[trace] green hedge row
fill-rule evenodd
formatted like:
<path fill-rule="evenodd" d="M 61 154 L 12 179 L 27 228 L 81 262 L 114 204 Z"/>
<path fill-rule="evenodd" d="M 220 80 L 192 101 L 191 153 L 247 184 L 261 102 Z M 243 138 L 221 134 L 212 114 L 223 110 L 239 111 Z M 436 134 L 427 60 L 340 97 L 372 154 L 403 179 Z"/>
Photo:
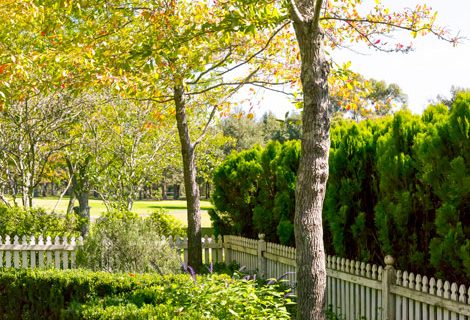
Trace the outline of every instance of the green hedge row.
<path fill-rule="evenodd" d="M 325 244 L 329 253 L 352 259 L 364 260 L 382 264 L 384 255 L 391 254 L 397 259 L 396 268 L 429 275 L 436 274 L 449 280 L 466 283 L 470 281 L 470 93 L 460 93 L 455 98 L 451 106 L 440 104 L 429 106 L 422 116 L 413 115 L 407 111 L 400 111 L 393 116 L 358 122 L 346 119 L 333 121 L 331 130 L 330 171 L 324 205 Z M 295 243 L 292 227 L 294 213 L 295 179 L 298 163 L 300 141 L 281 145 L 275 141 L 263 149 L 257 148 L 230 155 L 216 171 L 214 178 L 215 191 L 213 197 L 215 208 L 211 215 L 216 231 L 222 233 L 236 233 L 255 238 L 258 233 L 265 233 L 269 241 L 278 241 L 283 244 L 291 245 Z"/>
<path fill-rule="evenodd" d="M 195 279 L 186 274 L 163 276 L 148 274 L 116 274 L 78 270 L 59 271 L 55 270 L 14 270 L 2 269 L 0 273 L 0 319 L 184 319 L 290 319 L 291 302 L 277 286 L 262 285 L 254 281 L 233 279 L 226 275 L 209 275 L 199 276 Z"/>

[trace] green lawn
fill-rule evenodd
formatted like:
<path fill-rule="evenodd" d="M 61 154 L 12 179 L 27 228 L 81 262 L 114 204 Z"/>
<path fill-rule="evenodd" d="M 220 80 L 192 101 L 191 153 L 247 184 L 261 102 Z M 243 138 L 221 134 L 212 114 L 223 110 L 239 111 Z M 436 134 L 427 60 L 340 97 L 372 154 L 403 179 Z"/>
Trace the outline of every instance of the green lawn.
<path fill-rule="evenodd" d="M 186 200 L 174 200 L 156 201 L 144 200 L 142 201 L 136 201 L 132 211 L 142 216 L 148 215 L 156 209 L 161 208 L 166 209 L 186 226 L 187 226 L 187 221 Z M 106 211 L 106 208 L 104 204 L 101 200 L 90 199 L 90 212 L 93 221 Z M 37 207 L 41 207 L 51 212 L 58 200 L 58 198 L 45 197 L 47 198 L 35 198 L 33 201 L 33 206 Z M 201 204 L 202 226 L 204 229 L 211 228 L 211 222 L 207 210 L 212 208 L 212 204 L 208 201 L 202 199 Z M 64 198 L 58 203 L 56 212 L 61 213 L 65 213 L 68 203 L 68 198 Z"/>

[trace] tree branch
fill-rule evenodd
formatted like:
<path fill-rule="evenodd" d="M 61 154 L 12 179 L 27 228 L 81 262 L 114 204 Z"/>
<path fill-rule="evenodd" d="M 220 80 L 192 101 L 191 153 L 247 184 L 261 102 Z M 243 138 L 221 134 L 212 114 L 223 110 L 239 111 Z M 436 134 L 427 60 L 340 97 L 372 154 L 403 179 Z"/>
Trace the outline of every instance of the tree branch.
<path fill-rule="evenodd" d="M 229 52 L 223 59 L 222 59 L 217 63 L 213 65 L 209 68 L 203 72 L 201 72 L 199 76 L 193 81 L 187 82 L 185 83 L 192 85 L 190 84 L 195 84 L 199 82 L 203 76 L 210 72 L 214 70 L 225 63 L 229 58 L 232 54 L 232 48 L 230 45 Z"/>
<path fill-rule="evenodd" d="M 244 61 L 235 66 L 224 71 L 219 73 L 218 76 L 221 76 L 230 72 L 248 63 L 265 50 L 280 31 L 288 25 L 290 24 L 290 22 L 286 22 L 272 34 L 264 46 L 259 50 L 253 54 Z"/>
<path fill-rule="evenodd" d="M 298 23 L 302 23 L 305 20 L 303 16 L 299 10 L 295 2 L 295 0 L 290 0 L 291 8 L 291 14 L 292 20 L 293 20 Z"/>
<path fill-rule="evenodd" d="M 315 5 L 314 15 L 313 20 L 312 22 L 315 29 L 319 28 L 319 24 L 320 16 L 322 8 L 323 0 L 316 0 Z"/>
<path fill-rule="evenodd" d="M 200 144 L 200 143 L 206 134 L 210 124 L 214 116 L 217 109 L 217 105 L 215 105 L 212 109 L 209 118 L 206 123 L 202 133 L 201 134 L 195 141 L 193 144 L 193 148 L 196 148 L 197 145 Z"/>

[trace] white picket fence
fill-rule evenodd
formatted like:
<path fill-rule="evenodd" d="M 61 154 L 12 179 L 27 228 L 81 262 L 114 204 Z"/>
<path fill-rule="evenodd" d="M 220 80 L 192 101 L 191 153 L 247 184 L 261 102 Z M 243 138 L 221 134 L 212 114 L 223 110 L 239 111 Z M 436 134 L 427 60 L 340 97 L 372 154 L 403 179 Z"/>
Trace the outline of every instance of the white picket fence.
<path fill-rule="evenodd" d="M 39 236 L 37 239 L 33 236 L 28 237 L 24 236 L 20 239 L 18 236 L 14 236 L 12 240 L 8 235 L 3 238 L 0 235 L 0 267 L 29 268 L 35 268 L 52 267 L 60 269 L 75 268 L 75 251 L 78 245 L 83 244 L 83 237 L 67 239 L 67 237 L 56 237 L 53 243 L 51 237 L 47 237 Z"/>
<path fill-rule="evenodd" d="M 385 267 L 327 255 L 326 263 L 327 279 L 326 301 L 336 314 L 342 315 L 346 320 L 366 319 L 371 320 L 419 320 L 470 320 L 470 288 L 450 282 L 393 269 L 394 259 L 389 256 L 385 257 Z M 295 288 L 296 259 L 295 248 L 264 242 L 264 236 L 260 234 L 260 240 L 255 240 L 234 236 L 224 236 L 224 251 L 227 261 L 235 261 L 251 270 L 255 270 L 269 278 L 286 278 Z"/>
<path fill-rule="evenodd" d="M 326 301 L 336 314 L 340 314 L 347 320 L 365 319 L 370 320 L 398 320 L 419 319 L 442 320 L 470 320 L 470 287 L 432 278 L 394 269 L 394 259 L 388 255 L 385 259 L 385 267 L 327 255 L 326 263 L 327 279 Z M 234 261 L 252 271 L 267 278 L 285 278 L 295 289 L 296 277 L 295 248 L 265 242 L 262 234 L 258 240 L 229 235 L 215 238 L 205 236 L 202 241 L 204 263 Z M 7 235 L 3 240 L 0 236 L 0 267 L 30 268 L 37 267 L 73 268 L 75 264 L 75 249 L 82 244 L 82 239 L 55 238 L 53 244 L 50 238 L 22 237 L 21 242 L 18 237 L 13 237 L 13 244 Z M 187 263 L 187 239 L 169 237 L 161 239 L 166 241 L 179 252 L 183 260 Z"/>

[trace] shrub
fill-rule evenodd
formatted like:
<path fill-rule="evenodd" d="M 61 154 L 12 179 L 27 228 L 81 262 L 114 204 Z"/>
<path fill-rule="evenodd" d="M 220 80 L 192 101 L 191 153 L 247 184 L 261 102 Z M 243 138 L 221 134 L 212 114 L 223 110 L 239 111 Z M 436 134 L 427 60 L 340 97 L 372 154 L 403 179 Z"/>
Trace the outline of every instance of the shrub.
<path fill-rule="evenodd" d="M 125 214 L 119 217 L 108 215 L 98 220 L 93 227 L 83 246 L 77 255 L 77 262 L 79 266 L 93 270 L 100 270 L 112 272 L 126 271 L 137 272 L 158 272 L 162 274 L 178 272 L 181 264 L 180 259 L 173 248 L 171 248 L 167 242 L 162 240 L 160 235 L 153 227 L 156 222 L 150 223 L 144 219 L 129 214 Z"/>
<path fill-rule="evenodd" d="M 146 220 L 152 230 L 158 234 L 165 236 L 179 236 L 183 237 L 186 233 L 182 223 L 173 216 L 169 214 L 167 210 L 162 209 L 158 209 L 151 214 Z"/>
<path fill-rule="evenodd" d="M 0 274 L 0 313 L 4 319 L 145 319 L 153 318 L 158 319 L 238 319 L 242 318 L 257 319 L 290 319 L 288 308 L 292 303 L 278 285 L 266 286 L 252 280 L 237 280 L 225 275 L 212 275 L 198 276 L 195 282 L 187 275 L 172 275 L 160 276 L 152 274 L 114 274 L 81 270 L 49 270 L 45 271 L 31 270 L 3 270 Z"/>
<path fill-rule="evenodd" d="M 76 216 L 74 214 L 63 216 L 51 213 L 52 214 L 46 213 L 44 209 L 38 208 L 25 209 L 20 207 L 8 207 L 4 205 L 0 205 L 0 235 L 2 236 L 7 235 L 28 236 L 32 235 L 37 236 L 41 235 L 54 237 L 59 236 L 78 237 L 80 234 Z"/>

